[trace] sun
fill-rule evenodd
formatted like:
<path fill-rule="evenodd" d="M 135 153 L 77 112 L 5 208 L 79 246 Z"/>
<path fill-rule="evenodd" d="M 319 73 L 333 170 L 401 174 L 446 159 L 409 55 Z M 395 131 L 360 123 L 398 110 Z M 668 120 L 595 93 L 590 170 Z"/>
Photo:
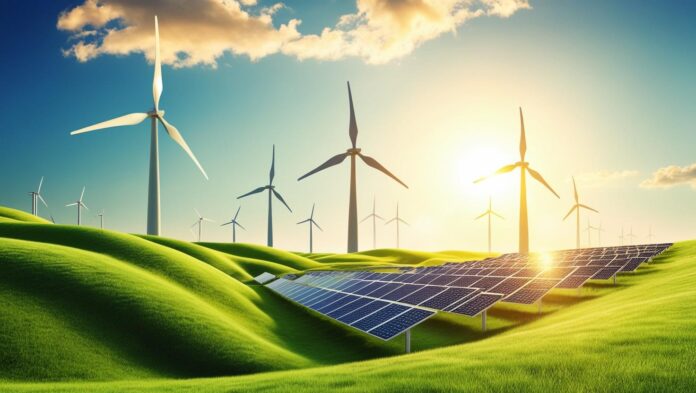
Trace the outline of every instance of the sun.
<path fill-rule="evenodd" d="M 474 148 L 466 149 L 459 157 L 457 161 L 457 173 L 459 189 L 464 193 L 471 193 L 488 196 L 496 196 L 510 188 L 511 176 L 509 175 L 496 176 L 489 178 L 482 182 L 474 184 L 474 181 L 480 178 L 491 174 L 502 166 L 514 162 L 510 158 L 505 156 L 501 151 L 493 147 L 487 146 L 480 146 Z"/>

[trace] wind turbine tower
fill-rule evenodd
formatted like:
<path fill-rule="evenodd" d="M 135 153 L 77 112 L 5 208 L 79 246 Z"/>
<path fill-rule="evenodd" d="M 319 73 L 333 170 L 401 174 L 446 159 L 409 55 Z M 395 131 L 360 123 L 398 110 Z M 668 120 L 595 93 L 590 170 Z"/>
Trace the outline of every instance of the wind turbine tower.
<path fill-rule="evenodd" d="M 384 219 L 380 216 L 376 214 L 376 198 L 373 198 L 373 206 L 372 213 L 371 213 L 362 220 L 359 222 L 361 223 L 371 218 L 372 218 L 373 234 L 373 249 L 376 249 L 376 220 L 378 219 L 383 221 Z"/>
<path fill-rule="evenodd" d="M 526 180 L 527 172 L 533 178 L 542 184 L 558 198 L 560 198 L 558 195 L 537 171 L 533 170 L 525 160 L 526 150 L 527 148 L 524 121 L 522 109 L 519 109 L 521 128 L 520 146 L 519 150 L 520 154 L 520 161 L 509 165 L 504 166 L 491 175 L 475 180 L 475 184 L 493 176 L 510 172 L 517 168 L 520 168 L 520 206 L 519 229 L 519 253 L 525 254 L 529 252 L 529 231 L 527 201 Z"/>
<path fill-rule="evenodd" d="M 205 222 L 209 222 L 213 223 L 214 221 L 210 219 L 203 217 L 198 210 L 194 208 L 194 210 L 197 214 L 198 218 L 195 223 L 191 226 L 191 229 L 197 225 L 198 227 L 198 242 L 201 242 L 202 234 L 202 223 Z"/>
<path fill-rule="evenodd" d="M 361 149 L 356 146 L 358 130 L 354 109 L 350 85 L 348 82 L 348 91 L 350 112 L 349 135 L 352 147 L 345 152 L 334 156 L 318 167 L 297 179 L 299 181 L 318 172 L 341 163 L 349 156 L 351 164 L 350 181 L 349 210 L 348 217 L 348 228 L 347 253 L 358 252 L 358 226 L 357 203 L 356 178 L 356 157 L 360 157 L 365 164 L 382 172 L 407 188 L 409 187 L 400 180 L 383 166 L 375 159 L 361 153 Z"/>
<path fill-rule="evenodd" d="M 31 196 L 32 202 L 32 214 L 36 216 L 38 216 L 38 201 L 40 200 L 44 205 L 44 206 L 48 208 L 48 207 L 45 201 L 41 195 L 41 191 L 42 185 L 44 179 L 42 176 L 38 187 L 36 191 L 33 191 L 28 194 Z"/>
<path fill-rule="evenodd" d="M 312 253 L 313 251 L 313 227 L 315 226 L 321 231 L 323 231 L 321 227 L 318 224 L 313 218 L 315 209 L 315 204 L 313 204 L 310 217 L 308 219 L 298 222 L 297 225 L 308 223 L 309 227 L 309 252 Z"/>
<path fill-rule="evenodd" d="M 165 111 L 159 108 L 159 102 L 163 89 L 160 54 L 158 19 L 155 15 L 155 56 L 153 86 L 152 90 L 153 94 L 154 108 L 148 112 L 142 113 L 132 113 L 71 132 L 71 136 L 102 129 L 120 126 L 130 126 L 140 124 L 146 119 L 151 118 L 151 131 L 149 177 L 147 218 L 147 235 L 160 235 L 160 189 L 159 166 L 158 133 L 158 121 L 163 125 L 167 133 L 190 157 L 207 180 L 208 176 L 182 136 L 176 127 L 166 121 L 164 117 Z"/>
<path fill-rule="evenodd" d="M 85 191 L 85 187 L 83 185 L 83 189 L 81 193 L 80 197 L 76 202 L 72 203 L 66 205 L 66 207 L 75 206 L 77 207 L 77 225 L 80 226 L 81 224 L 81 208 L 85 208 L 85 209 L 89 210 L 87 206 L 83 203 L 83 199 Z"/>
<path fill-rule="evenodd" d="M 241 207 L 240 205 L 233 218 L 229 221 L 225 223 L 221 224 L 221 226 L 232 225 L 233 243 L 236 243 L 236 228 L 238 225 L 241 229 L 245 230 L 245 229 L 237 220 Z"/>
<path fill-rule="evenodd" d="M 489 196 L 489 205 L 488 210 L 479 216 L 474 219 L 477 220 L 486 216 L 487 216 L 488 220 L 488 254 L 492 254 L 492 216 L 496 216 L 504 220 L 504 217 L 496 212 L 492 210 L 492 200 Z"/>
<path fill-rule="evenodd" d="M 408 226 L 409 224 L 404 220 L 400 218 L 399 211 L 399 205 L 397 202 L 396 212 L 396 216 L 384 223 L 387 225 L 393 222 L 397 223 L 396 224 L 396 249 L 400 248 L 400 223 L 402 223 Z"/>
<path fill-rule="evenodd" d="M 580 203 L 576 185 L 575 181 L 573 176 L 574 195 L 575 203 L 571 209 L 568 213 L 562 220 L 566 220 L 575 210 L 576 214 L 576 248 L 580 249 L 580 209 L 586 209 L 598 213 L 598 211 L 586 205 Z"/>

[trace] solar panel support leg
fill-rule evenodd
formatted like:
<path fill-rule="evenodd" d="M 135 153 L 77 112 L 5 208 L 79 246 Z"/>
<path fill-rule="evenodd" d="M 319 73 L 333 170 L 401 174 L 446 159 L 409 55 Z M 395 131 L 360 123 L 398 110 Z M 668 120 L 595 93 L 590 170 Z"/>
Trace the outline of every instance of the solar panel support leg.
<path fill-rule="evenodd" d="M 484 333 L 487 329 L 486 322 L 487 324 L 487 312 L 488 311 L 484 310 L 481 315 L 482 325 L 482 330 Z"/>
<path fill-rule="evenodd" d="M 410 353 L 411 351 L 411 330 L 409 329 L 407 330 L 406 331 L 404 336 L 405 338 L 405 353 Z"/>
<path fill-rule="evenodd" d="M 615 287 L 616 283 L 616 275 L 617 277 L 616 272 L 613 276 L 613 284 Z"/>

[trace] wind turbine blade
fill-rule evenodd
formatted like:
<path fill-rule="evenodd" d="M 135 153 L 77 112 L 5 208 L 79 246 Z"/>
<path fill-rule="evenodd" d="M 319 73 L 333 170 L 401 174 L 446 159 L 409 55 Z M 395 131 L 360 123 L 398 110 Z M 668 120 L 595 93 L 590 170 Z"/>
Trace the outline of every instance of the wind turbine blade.
<path fill-rule="evenodd" d="M 488 214 L 490 213 L 488 211 L 476 217 L 474 220 L 478 220 L 484 217 Z"/>
<path fill-rule="evenodd" d="M 312 221 L 309 219 L 307 219 L 296 223 L 296 225 L 304 224 L 304 223 Z"/>
<path fill-rule="evenodd" d="M 81 195 L 79 199 L 80 203 L 83 199 L 83 197 L 85 192 L 85 188 L 83 185 L 83 189 Z"/>
<path fill-rule="evenodd" d="M 235 214 L 233 218 L 233 221 L 236 221 L 237 218 L 241 208 L 241 206 L 239 206 L 238 209 Z"/>
<path fill-rule="evenodd" d="M 65 205 L 65 207 L 69 207 L 77 205 L 77 203 L 73 203 Z"/>
<path fill-rule="evenodd" d="M 323 229 L 318 225 L 319 224 L 315 222 L 317 221 L 311 220 L 311 224 L 309 225 L 313 225 L 312 224 L 316 226 L 319 230 L 323 232 Z"/>
<path fill-rule="evenodd" d="M 202 218 L 202 216 L 199 211 L 195 208 L 194 209 L 195 212 L 199 218 Z"/>
<path fill-rule="evenodd" d="M 41 194 L 40 193 L 42 187 L 42 185 L 44 178 L 42 175 L 37 191 L 36 192 L 37 194 Z"/>
<path fill-rule="evenodd" d="M 269 184 L 272 184 L 274 179 L 275 173 L 275 168 L 274 170 L 275 164 L 275 145 L 273 145 L 272 162 L 272 164 L 269 175 Z"/>
<path fill-rule="evenodd" d="M 136 125 L 140 123 L 150 116 L 146 113 L 133 113 L 126 115 L 122 116 L 86 127 L 71 132 L 70 135 L 75 135 L 97 130 L 114 127 L 121 126 L 125 126 Z"/>
<path fill-rule="evenodd" d="M 520 148 L 520 153 L 521 161 L 524 162 L 527 147 L 526 144 L 526 135 L 523 114 L 521 106 L 519 109 L 521 127 Z"/>
<path fill-rule="evenodd" d="M 178 143 L 194 162 L 204 176 L 207 181 L 208 177 L 205 171 L 179 132 L 178 129 L 169 123 L 162 117 L 158 115 L 158 119 L 161 121 L 170 137 L 177 143 Z"/>
<path fill-rule="evenodd" d="M 516 168 L 518 164 L 511 164 L 502 167 L 493 173 L 475 180 L 474 183 L 478 183 L 489 178 L 497 175 L 506 173 L 510 172 Z"/>
<path fill-rule="evenodd" d="M 408 226 L 410 226 L 410 224 L 404 220 L 400 218 L 399 217 L 398 221 Z"/>
<path fill-rule="evenodd" d="M 283 203 L 290 212 L 292 212 L 291 208 L 288 205 L 279 193 L 273 189 L 272 190 L 273 194 Z"/>
<path fill-rule="evenodd" d="M 374 215 L 370 214 L 360 221 L 360 223 L 363 223 L 364 222 L 373 216 Z"/>
<path fill-rule="evenodd" d="M 574 191 L 574 196 L 576 204 L 579 204 L 579 199 L 576 184 L 574 177 L 572 177 L 573 181 Z"/>
<path fill-rule="evenodd" d="M 158 111 L 159 100 L 163 90 L 163 86 L 161 70 L 160 48 L 158 23 L 158 19 L 155 14 L 155 63 L 154 67 L 153 88 L 153 97 L 154 101 L 155 111 Z"/>
<path fill-rule="evenodd" d="M 313 170 L 298 178 L 298 182 L 299 181 L 305 178 L 325 169 L 339 164 L 343 162 L 348 155 L 348 153 L 342 153 L 332 157 L 328 160 Z"/>
<path fill-rule="evenodd" d="M 367 165 L 372 167 L 382 172 L 396 181 L 402 185 L 406 188 L 408 188 L 408 186 L 400 180 L 378 162 L 374 159 L 368 156 L 358 153 L 361 158 Z"/>
<path fill-rule="evenodd" d="M 238 197 L 237 199 L 240 199 L 245 197 L 251 195 L 262 192 L 263 191 L 267 188 L 265 187 L 258 187 L 252 191 Z"/>
<path fill-rule="evenodd" d="M 571 209 L 566 216 L 564 216 L 563 220 L 567 219 L 575 210 L 576 209 L 578 208 L 578 205 L 574 205 Z"/>
<path fill-rule="evenodd" d="M 313 202 L 313 206 L 311 212 L 310 219 L 313 219 L 315 207 L 315 205 Z"/>
<path fill-rule="evenodd" d="M 38 194 L 36 194 L 38 198 L 44 205 L 44 206 L 48 208 L 48 205 L 47 204 L 41 195 L 37 193 Z"/>
<path fill-rule="evenodd" d="M 349 81 L 347 82 L 349 98 L 350 112 L 349 134 L 353 148 L 356 148 L 356 144 L 358 132 L 353 103 L 351 90 Z"/>
<path fill-rule="evenodd" d="M 192 224 L 190 228 L 192 228 L 199 224 L 199 223 L 198 219 L 194 224 Z"/>
<path fill-rule="evenodd" d="M 91 210 L 86 206 L 87 205 L 81 202 L 78 203 L 87 210 Z"/>
<path fill-rule="evenodd" d="M 224 223 L 219 226 L 224 226 L 229 225 L 234 223 L 234 221 L 231 221 Z"/>
<path fill-rule="evenodd" d="M 245 227 L 242 226 L 242 225 L 235 221 L 234 224 L 238 226 L 244 230 L 246 231 Z"/>
<path fill-rule="evenodd" d="M 503 216 L 494 211 L 491 211 L 491 213 L 499 218 L 504 219 L 506 219 Z"/>
<path fill-rule="evenodd" d="M 53 216 L 51 215 L 50 214 L 50 219 L 53 224 L 55 224 L 55 221 Z"/>
<path fill-rule="evenodd" d="M 211 219 L 207 218 L 204 218 L 203 216 L 202 220 L 208 222 L 214 223 L 215 221 Z"/>
<path fill-rule="evenodd" d="M 393 218 L 389 220 L 384 223 L 384 225 L 387 225 L 396 220 L 396 218 Z"/>
<path fill-rule="evenodd" d="M 545 186 L 558 198 L 560 198 L 560 197 L 551 187 L 543 178 L 540 173 L 528 167 L 527 169 L 532 177 L 541 183 Z"/>
<path fill-rule="evenodd" d="M 599 213 L 596 209 L 595 211 L 595 209 L 583 204 L 579 204 L 578 206 L 582 208 L 584 208 L 594 212 Z"/>
<path fill-rule="evenodd" d="M 384 218 L 379 215 L 375 214 L 374 215 L 377 219 L 384 220 Z"/>

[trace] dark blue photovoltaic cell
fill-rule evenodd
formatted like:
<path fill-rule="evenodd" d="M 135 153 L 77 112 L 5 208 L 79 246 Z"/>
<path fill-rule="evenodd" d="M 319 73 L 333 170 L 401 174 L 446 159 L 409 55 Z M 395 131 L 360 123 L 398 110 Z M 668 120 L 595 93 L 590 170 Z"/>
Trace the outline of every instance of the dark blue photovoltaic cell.
<path fill-rule="evenodd" d="M 383 296 L 392 291 L 400 287 L 405 284 L 393 283 L 389 283 L 368 294 L 368 296 L 379 298 L 383 297 Z"/>
<path fill-rule="evenodd" d="M 339 317 L 353 311 L 370 303 L 374 300 L 373 299 L 365 298 L 359 298 L 353 302 L 349 303 L 342 307 L 338 308 L 333 311 L 327 313 L 326 315 L 330 317 L 335 318 Z"/>
<path fill-rule="evenodd" d="M 481 312 L 490 307 L 495 303 L 502 298 L 502 295 L 497 294 L 481 293 L 466 301 L 460 305 L 454 308 L 451 312 L 456 313 L 462 314 L 473 317 L 477 315 Z"/>
<path fill-rule="evenodd" d="M 409 307 L 396 304 L 391 304 L 351 324 L 355 328 L 365 331 L 367 331 L 393 318 L 409 309 Z"/>
<path fill-rule="evenodd" d="M 374 335 L 384 340 L 388 340 L 398 335 L 408 329 L 435 314 L 433 312 L 420 309 L 412 309 L 369 331 L 369 333 Z"/>
<path fill-rule="evenodd" d="M 383 296 L 378 297 L 387 300 L 397 301 L 402 298 L 422 288 L 422 285 L 412 284 L 403 284 L 402 286 L 391 292 Z"/>
<path fill-rule="evenodd" d="M 361 289 L 354 292 L 355 294 L 362 295 L 367 295 L 379 288 L 385 285 L 389 285 L 386 283 L 377 281 L 375 282 L 369 282 L 369 284 Z"/>
<path fill-rule="evenodd" d="M 419 275 L 415 274 L 405 274 L 401 276 L 400 282 L 407 283 L 412 283 L 419 279 L 420 277 Z"/>
<path fill-rule="evenodd" d="M 417 305 L 426 300 L 436 295 L 446 289 L 446 287 L 438 286 L 431 286 L 429 285 L 399 300 L 401 302 L 410 304 Z"/>
<path fill-rule="evenodd" d="M 324 299 L 307 306 L 315 310 L 317 310 L 347 295 L 340 293 L 333 293 Z"/>
<path fill-rule="evenodd" d="M 413 282 L 415 283 L 420 284 L 427 284 L 434 280 L 436 277 L 437 279 L 437 275 L 427 274 L 429 275 L 422 275 L 420 276 L 422 277 L 417 280 Z"/>
<path fill-rule="evenodd" d="M 334 293 L 335 292 L 323 290 L 319 295 L 314 297 L 310 299 L 306 299 L 303 303 L 306 307 L 312 308 L 313 305 L 333 295 Z"/>
<path fill-rule="evenodd" d="M 352 312 L 337 318 L 338 320 L 347 324 L 350 324 L 380 309 L 390 304 L 390 303 L 379 300 L 374 300 L 366 305 L 353 311 Z"/>
<path fill-rule="evenodd" d="M 622 267 L 621 271 L 626 272 L 631 272 L 637 269 L 643 262 L 647 261 L 647 258 L 631 258 L 627 264 Z"/>
<path fill-rule="evenodd" d="M 431 285 L 447 285 L 453 282 L 457 279 L 459 278 L 459 276 L 451 275 L 441 275 L 437 277 L 432 281 L 428 283 Z"/>
<path fill-rule="evenodd" d="M 443 292 L 423 303 L 417 303 L 422 306 L 435 309 L 442 310 L 468 297 L 472 296 L 480 290 L 473 288 L 448 288 Z"/>
<path fill-rule="evenodd" d="M 448 285 L 448 286 L 455 287 L 473 287 L 471 286 L 482 278 L 483 277 L 475 276 L 462 276 L 456 280 Z"/>
<path fill-rule="evenodd" d="M 341 291 L 351 293 L 357 293 L 357 291 L 369 285 L 371 283 L 367 281 L 358 281 L 356 284 L 345 288 Z"/>
<path fill-rule="evenodd" d="M 340 308 L 345 306 L 350 303 L 360 299 L 359 297 L 351 295 L 346 295 L 342 298 L 341 298 L 335 302 L 327 305 L 321 308 L 318 308 L 317 311 L 326 314 L 339 309 Z"/>

